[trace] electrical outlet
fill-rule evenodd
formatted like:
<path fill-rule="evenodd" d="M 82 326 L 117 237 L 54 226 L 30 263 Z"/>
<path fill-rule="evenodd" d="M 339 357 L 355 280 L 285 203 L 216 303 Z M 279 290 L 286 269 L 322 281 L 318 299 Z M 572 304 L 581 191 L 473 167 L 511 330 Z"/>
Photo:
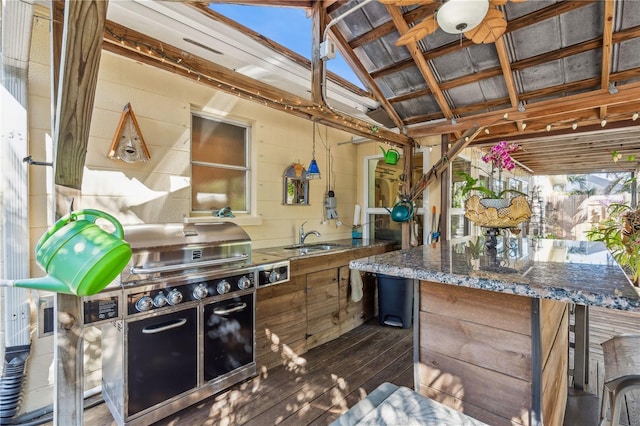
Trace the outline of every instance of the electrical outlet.
<path fill-rule="evenodd" d="M 52 294 L 51 296 L 39 297 L 38 300 L 38 337 L 45 337 L 54 334 L 55 318 L 55 312 L 54 297 Z"/>
<path fill-rule="evenodd" d="M 320 46 L 320 58 L 323 60 L 327 60 L 334 59 L 336 56 L 335 46 L 333 42 L 331 40 L 327 39 L 321 43 Z"/>

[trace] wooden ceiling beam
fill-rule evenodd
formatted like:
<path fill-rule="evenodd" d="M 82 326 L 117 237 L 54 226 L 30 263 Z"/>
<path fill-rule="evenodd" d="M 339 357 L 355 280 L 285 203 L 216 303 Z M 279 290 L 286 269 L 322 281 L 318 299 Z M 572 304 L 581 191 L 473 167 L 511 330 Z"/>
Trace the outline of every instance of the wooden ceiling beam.
<path fill-rule="evenodd" d="M 601 86 L 602 89 L 607 89 L 609 85 L 609 80 L 611 65 L 612 38 L 614 17 L 614 8 L 615 2 L 612 0 L 604 2 L 604 16 L 602 41 Z M 600 106 L 600 118 L 603 119 L 607 116 L 607 106 Z"/>
<path fill-rule="evenodd" d="M 535 56 L 509 64 L 511 71 L 518 71 L 592 50 L 603 48 L 603 38 L 589 40 L 548 53 Z M 563 91 L 576 91 L 597 86 L 601 79 L 597 77 L 589 79 L 566 83 L 562 85 L 519 94 L 519 100 L 527 101 L 547 96 L 548 94 L 557 92 L 558 88 L 563 88 Z M 447 90 L 487 79 L 503 75 L 502 66 L 485 69 L 485 70 L 440 83 L 440 89 Z M 640 37 L 640 25 L 612 34 L 612 43 L 616 44 L 626 39 Z M 427 88 L 390 98 L 389 102 L 393 103 L 400 102 L 428 95 L 432 92 Z M 614 82 L 629 79 L 628 74 L 637 72 L 633 70 L 626 70 L 609 75 L 609 81 Z M 408 62 L 409 66 L 413 62 Z"/>
<path fill-rule="evenodd" d="M 608 152 L 624 150 L 626 147 L 630 150 L 637 148 L 638 140 L 625 140 L 613 139 L 605 143 L 601 142 L 587 142 L 576 140 L 570 142 L 563 140 L 561 142 L 547 143 L 543 140 L 532 141 L 519 143 L 523 149 L 519 151 L 518 158 L 524 159 L 538 155 L 543 152 L 548 152 L 548 148 L 553 148 L 553 151 L 559 155 L 566 154 L 573 157 L 588 156 L 595 153 L 602 155 L 603 150 Z"/>
<path fill-rule="evenodd" d="M 552 117 L 573 112 L 597 108 L 603 105 L 612 105 L 625 104 L 637 102 L 638 90 L 640 90 L 640 81 L 618 87 L 619 93 L 612 95 L 605 89 L 601 89 L 590 92 L 567 96 L 558 99 L 543 101 L 528 105 L 527 111 L 521 112 L 510 108 L 458 119 L 456 126 L 446 122 L 420 125 L 410 128 L 408 133 L 413 137 L 418 137 L 448 133 L 474 126 L 492 126 L 504 121 L 533 120 L 544 119 L 548 120 Z"/>
<path fill-rule="evenodd" d="M 440 89 L 438 83 L 420 49 L 416 43 L 412 41 L 405 45 L 416 64 L 422 76 L 431 90 L 432 94 L 441 110 L 447 119 L 453 119 L 453 114 L 443 93 Z M 397 7 L 390 5 L 385 5 L 392 19 L 400 34 L 403 35 L 408 32 L 409 27 Z M 456 134 L 459 138 L 461 133 L 456 130 L 451 131 Z"/>
<path fill-rule="evenodd" d="M 556 3 L 547 7 L 508 22 L 505 34 L 506 34 L 544 20 L 549 19 L 585 6 L 598 0 L 586 0 L 584 1 L 567 1 Z M 438 57 L 444 56 L 473 45 L 472 41 L 465 38 L 422 53 L 427 61 Z M 373 78 L 379 78 L 399 71 L 413 65 L 414 61 L 410 58 L 371 72 Z M 512 68 L 515 69 L 512 63 Z"/>
<path fill-rule="evenodd" d="M 338 49 L 346 61 L 354 72 L 365 84 L 373 94 L 374 99 L 378 101 L 389 117 L 398 129 L 402 129 L 405 125 L 395 109 L 389 101 L 384 95 L 375 81 L 371 77 L 358 58 L 353 50 L 351 49 L 341 33 L 332 31 L 331 36 L 335 41 Z"/>
<path fill-rule="evenodd" d="M 369 43 L 382 38 L 398 30 L 392 20 L 381 25 L 361 35 L 356 37 L 349 41 L 349 45 L 351 49 L 355 49 Z M 439 3 L 432 3 L 430 4 L 422 5 L 402 15 L 406 22 L 413 22 L 424 19 L 426 17 L 434 13 L 439 6 Z"/>
<path fill-rule="evenodd" d="M 320 54 L 320 46 L 323 40 L 323 35 L 327 25 L 328 17 L 325 9 L 321 8 L 322 2 L 315 2 L 311 10 L 312 22 L 312 30 L 311 79 L 311 99 L 314 104 L 324 104 L 323 89 L 326 94 L 326 87 L 322 87 L 328 83 L 322 79 L 326 74 L 326 65 Z"/>
<path fill-rule="evenodd" d="M 500 37 L 496 40 L 495 45 L 499 60 L 505 84 L 508 92 L 510 103 L 513 108 L 518 108 L 518 96 L 509 59 L 506 46 L 503 37 Z M 523 131 L 524 129 L 522 121 L 518 121 L 517 124 L 518 130 Z"/>
<path fill-rule="evenodd" d="M 640 134 L 640 122 L 634 121 L 629 117 L 628 119 L 607 124 L 606 128 L 603 128 L 599 122 L 582 123 L 575 131 L 571 127 L 555 128 L 548 132 L 542 128 L 527 134 L 510 135 L 509 140 L 518 143 L 526 143 L 533 142 L 537 143 L 558 141 L 559 140 L 566 141 L 567 138 L 574 137 L 586 142 L 593 141 L 600 141 L 604 137 L 610 137 L 621 138 L 623 133 L 628 133 L 640 143 L 640 139 L 637 134 Z M 480 137 L 475 140 L 473 144 L 474 147 L 481 147 L 490 146 L 504 139 L 504 134 L 500 132 L 496 132 L 500 136 L 491 135 Z M 635 133 L 633 129 L 639 129 Z M 597 112 L 594 113 L 597 118 Z"/>
<path fill-rule="evenodd" d="M 296 116 L 314 121 L 352 134 L 401 146 L 414 143 L 412 139 L 404 135 L 393 132 L 363 120 L 334 111 L 321 104 L 317 104 L 305 99 L 196 56 L 186 53 L 180 49 L 159 41 L 113 22 L 108 21 L 105 29 L 103 48 L 121 56 L 165 70 L 216 89 Z M 136 49 L 136 43 L 155 48 L 153 49 Z M 163 52 L 164 57 L 152 52 Z M 126 35 L 127 43 L 120 38 Z M 180 63 L 175 61 L 180 57 Z"/>

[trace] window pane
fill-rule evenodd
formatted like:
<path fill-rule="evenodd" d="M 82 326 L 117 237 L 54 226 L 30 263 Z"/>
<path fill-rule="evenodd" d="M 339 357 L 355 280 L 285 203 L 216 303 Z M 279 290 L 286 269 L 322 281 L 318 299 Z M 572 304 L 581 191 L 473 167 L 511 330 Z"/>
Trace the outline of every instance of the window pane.
<path fill-rule="evenodd" d="M 196 165 L 192 165 L 192 200 L 193 210 L 197 211 L 206 210 L 218 210 L 229 205 L 233 211 L 246 211 L 246 172 L 242 171 Z"/>
<path fill-rule="evenodd" d="M 414 185 L 418 182 L 424 173 L 423 165 L 424 161 L 422 152 L 418 152 L 414 154 L 414 167 L 413 172 L 412 181 Z M 420 195 L 413 201 L 417 209 L 423 206 L 423 196 L 424 192 L 421 192 Z"/>
<path fill-rule="evenodd" d="M 389 214 L 371 214 L 369 217 L 369 222 L 374 225 L 369 227 L 371 235 L 369 237 L 373 239 L 401 241 L 402 240 L 401 227 L 401 223 L 392 221 Z"/>
<path fill-rule="evenodd" d="M 223 164 L 242 167 L 246 167 L 246 128 L 239 126 L 192 115 L 192 161 Z"/>
<path fill-rule="evenodd" d="M 370 167 L 374 166 L 374 173 L 369 176 L 374 176 L 373 194 L 369 198 L 369 207 L 390 207 L 394 205 L 399 196 L 400 184 L 402 183 L 403 165 L 399 163 L 394 165 L 387 164 L 381 159 L 374 159 L 370 161 Z"/>
<path fill-rule="evenodd" d="M 471 194 L 462 195 L 462 190 L 465 185 L 465 179 L 457 174 L 460 172 L 471 174 L 471 161 L 458 157 L 453 160 L 451 164 L 451 179 L 452 183 L 451 196 L 451 208 L 464 208 L 464 202 Z"/>

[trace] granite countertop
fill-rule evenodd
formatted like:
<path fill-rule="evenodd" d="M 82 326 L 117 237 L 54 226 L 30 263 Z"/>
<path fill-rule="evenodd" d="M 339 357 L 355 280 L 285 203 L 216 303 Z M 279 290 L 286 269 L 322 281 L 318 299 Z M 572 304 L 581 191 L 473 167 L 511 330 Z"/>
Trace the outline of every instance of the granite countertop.
<path fill-rule="evenodd" d="M 594 242 L 498 237 L 498 244 L 495 250 L 486 249 L 481 240 L 469 239 L 462 242 L 445 242 L 396 251 L 351 261 L 350 269 L 401 277 L 424 280 L 515 295 L 556 300 L 571 303 L 640 312 L 640 289 L 633 287 L 627 277 L 602 243 Z"/>
<path fill-rule="evenodd" d="M 318 244 L 330 244 L 336 247 L 328 250 L 315 250 L 307 251 L 296 249 L 286 248 L 293 247 L 293 245 L 254 249 L 252 251 L 252 264 L 257 265 L 285 260 L 291 260 L 337 253 L 355 249 L 397 244 L 393 241 L 359 239 L 340 239 L 342 240 L 322 241 L 309 241 L 304 247 L 312 246 Z"/>

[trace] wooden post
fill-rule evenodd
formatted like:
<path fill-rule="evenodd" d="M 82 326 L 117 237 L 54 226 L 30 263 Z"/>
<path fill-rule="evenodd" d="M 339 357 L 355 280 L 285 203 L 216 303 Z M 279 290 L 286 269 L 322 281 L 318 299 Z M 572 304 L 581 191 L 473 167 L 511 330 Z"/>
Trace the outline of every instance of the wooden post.
<path fill-rule="evenodd" d="M 52 36 L 53 57 L 52 72 L 54 78 L 52 96 L 55 104 L 55 116 L 53 122 L 54 148 L 56 161 L 55 168 L 55 182 L 57 186 L 56 206 L 70 205 L 69 200 L 80 194 L 97 80 L 108 1 L 102 0 L 70 1 L 65 0 L 63 24 L 59 25 L 61 1 L 54 2 L 52 9 L 54 20 L 54 30 Z M 83 333 L 81 319 L 81 298 L 72 295 L 58 294 L 56 298 L 57 317 L 55 333 L 55 342 L 54 425 L 65 426 L 81 426 L 83 422 Z"/>
<path fill-rule="evenodd" d="M 409 196 L 411 187 L 413 183 L 414 155 L 413 157 L 414 152 L 413 145 L 410 144 L 403 147 L 404 161 L 403 173 L 405 178 L 401 188 L 402 194 Z M 401 224 L 401 249 L 407 249 L 411 247 L 411 229 L 414 225 L 414 220 L 413 217 L 408 221 Z"/>
<path fill-rule="evenodd" d="M 86 154 L 102 47 L 102 36 L 104 31 L 108 1 L 104 0 L 71 1 L 66 0 L 65 5 L 59 76 L 60 80 L 57 85 L 56 114 L 53 132 L 54 136 L 54 148 L 56 152 L 55 183 L 77 189 L 81 187 Z"/>
<path fill-rule="evenodd" d="M 81 298 L 76 296 L 64 294 L 56 294 L 56 303 L 57 320 L 55 326 L 55 343 L 54 425 L 63 426 L 83 426 L 83 330 L 79 314 L 81 310 Z"/>

